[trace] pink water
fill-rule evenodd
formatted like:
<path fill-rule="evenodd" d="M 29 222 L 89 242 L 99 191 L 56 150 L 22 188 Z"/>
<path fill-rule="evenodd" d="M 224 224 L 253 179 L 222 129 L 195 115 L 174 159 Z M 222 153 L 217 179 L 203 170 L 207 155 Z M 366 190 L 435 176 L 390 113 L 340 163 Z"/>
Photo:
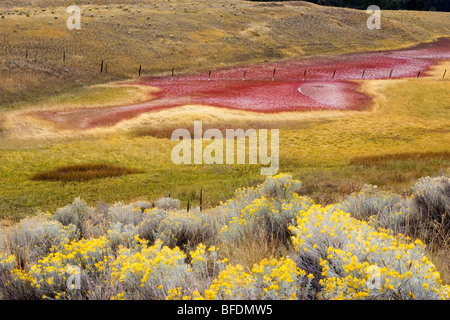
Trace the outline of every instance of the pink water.
<path fill-rule="evenodd" d="M 61 112 L 40 112 L 39 117 L 62 124 L 66 124 L 73 129 L 86 129 L 95 127 L 114 125 L 122 120 L 132 118 L 146 112 L 186 105 L 206 105 L 225 108 L 268 113 L 272 112 L 322 110 L 361 110 L 370 106 L 371 98 L 359 91 L 359 83 L 351 80 L 417 77 L 425 77 L 430 67 L 440 60 L 450 60 L 450 38 L 443 38 L 432 43 L 424 44 L 408 49 L 402 50 L 362 53 L 255 65 L 213 70 L 210 75 L 208 71 L 194 74 L 163 78 L 151 78 L 143 79 L 137 83 L 161 89 L 152 100 L 144 103 L 128 106 L 109 108 L 87 109 L 78 109 Z"/>

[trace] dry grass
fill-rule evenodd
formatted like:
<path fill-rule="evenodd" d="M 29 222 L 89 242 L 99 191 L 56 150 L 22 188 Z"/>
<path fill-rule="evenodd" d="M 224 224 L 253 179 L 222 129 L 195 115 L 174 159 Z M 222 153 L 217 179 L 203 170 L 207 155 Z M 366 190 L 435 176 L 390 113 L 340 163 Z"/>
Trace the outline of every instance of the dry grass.
<path fill-rule="evenodd" d="M 406 162 L 411 161 L 418 162 L 416 161 L 423 162 L 432 161 L 435 159 L 450 161 L 450 152 L 446 151 L 442 152 L 413 153 L 412 152 L 387 154 L 371 156 L 362 157 L 358 157 L 351 160 L 351 164 L 360 164 L 366 166 L 385 166 L 392 162 Z"/>
<path fill-rule="evenodd" d="M 260 262 L 264 258 L 272 258 L 270 257 L 279 258 L 288 256 L 293 253 L 293 248 L 290 248 L 285 244 L 278 240 L 268 240 L 266 236 L 262 234 L 247 238 L 237 243 L 230 244 L 228 243 L 223 244 L 220 251 L 222 256 L 227 258 L 231 264 L 241 264 L 242 266 L 251 268 L 255 264 Z"/>
<path fill-rule="evenodd" d="M 69 31 L 66 26 L 66 8 L 72 1 L 42 1 L 30 7 L 28 1 L 2 1 L 0 8 L 1 21 L 0 28 L 0 107 L 16 108 L 23 101 L 34 102 L 39 97 L 45 97 L 86 84 L 101 83 L 119 79 L 136 78 L 141 64 L 145 75 L 168 75 L 173 66 L 177 73 L 182 73 L 236 65 L 323 55 L 362 51 L 399 48 L 449 35 L 448 13 L 387 11 L 383 12 L 383 29 L 374 36 L 374 32 L 366 28 L 367 12 L 340 8 L 321 7 L 307 2 L 286 2 L 274 7 L 269 4 L 237 0 L 202 1 L 182 0 L 176 2 L 160 1 L 77 1 L 82 10 L 82 29 Z M 107 64 L 107 72 L 99 73 L 101 60 Z M 67 58 L 63 63 L 64 50 Z"/>

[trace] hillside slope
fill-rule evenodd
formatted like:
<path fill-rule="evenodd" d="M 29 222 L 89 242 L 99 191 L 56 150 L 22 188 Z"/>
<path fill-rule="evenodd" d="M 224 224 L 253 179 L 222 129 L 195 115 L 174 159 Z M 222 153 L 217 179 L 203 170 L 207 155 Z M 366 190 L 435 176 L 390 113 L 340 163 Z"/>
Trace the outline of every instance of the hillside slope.
<path fill-rule="evenodd" d="M 81 30 L 69 30 L 66 25 L 67 17 L 66 8 L 72 1 L 42 0 L 38 6 L 26 6 L 30 1 L 2 1 L 0 11 L 0 107 L 12 107 L 25 100 L 32 101 L 36 98 L 85 84 L 135 77 L 141 64 L 145 75 L 168 75 L 173 67 L 177 73 L 213 69 L 219 67 L 268 61 L 277 61 L 312 56 L 397 48 L 450 35 L 448 20 L 450 14 L 430 12 L 383 11 L 382 30 L 369 30 L 366 26 L 368 15 L 365 11 L 317 6 L 307 2 L 258 3 L 245 1 L 198 1 L 186 0 L 174 2 L 164 1 L 77 1 L 82 10 Z M 102 59 L 107 73 L 99 73 Z"/>

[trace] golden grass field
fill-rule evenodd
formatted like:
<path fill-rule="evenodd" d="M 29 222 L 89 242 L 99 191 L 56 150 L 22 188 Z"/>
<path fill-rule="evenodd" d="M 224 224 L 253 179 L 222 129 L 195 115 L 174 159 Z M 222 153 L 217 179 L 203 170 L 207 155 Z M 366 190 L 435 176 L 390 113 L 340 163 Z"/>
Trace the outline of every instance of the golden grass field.
<path fill-rule="evenodd" d="M 362 81 L 362 90 L 373 97 L 373 107 L 369 111 L 262 114 L 202 106 L 184 106 L 145 114 L 110 127 L 81 131 L 63 130 L 24 114 L 31 110 L 63 110 L 75 107 L 109 107 L 142 102 L 152 94 L 152 88 L 135 86 L 122 80 L 135 78 L 140 64 L 147 76 L 169 75 L 172 67 L 181 73 L 245 64 L 354 52 L 400 48 L 450 35 L 449 14 L 432 12 L 383 11 L 383 30 L 376 34 L 364 27 L 367 15 L 364 11 L 316 6 L 306 2 L 292 2 L 273 5 L 240 1 L 111 1 L 111 5 L 101 1 L 81 1 L 83 28 L 77 32 L 66 29 L 65 1 L 48 1 L 26 8 L 26 1 L 5 1 L 0 6 L 0 66 L 0 217 L 4 221 L 17 220 L 40 210 L 52 211 L 71 202 L 78 195 L 91 204 L 152 199 L 170 195 L 185 203 L 198 204 L 199 189 L 203 188 L 204 206 L 211 207 L 232 197 L 234 189 L 263 182 L 259 165 L 174 165 L 170 158 L 173 142 L 168 138 L 173 129 L 193 125 L 193 120 L 201 120 L 210 127 L 280 127 L 280 172 L 291 172 L 295 178 L 303 181 L 303 192 L 322 204 L 334 203 L 367 183 L 406 194 L 418 178 L 443 172 L 449 174 L 450 154 L 450 113 L 449 78 L 440 79 L 444 69 L 450 69 L 450 61 L 435 66 L 430 78 Z M 138 173 L 81 181 L 44 181 L 32 179 L 34 175 L 66 166 L 104 164 L 136 169 Z M 448 249 L 431 253 L 447 284 L 450 279 Z M 101 59 L 108 64 L 108 73 L 99 73 Z M 244 248 L 245 254 L 251 255 L 251 248 Z M 61 61 L 66 50 L 66 62 Z M 268 255 L 273 248 L 266 248 Z"/>

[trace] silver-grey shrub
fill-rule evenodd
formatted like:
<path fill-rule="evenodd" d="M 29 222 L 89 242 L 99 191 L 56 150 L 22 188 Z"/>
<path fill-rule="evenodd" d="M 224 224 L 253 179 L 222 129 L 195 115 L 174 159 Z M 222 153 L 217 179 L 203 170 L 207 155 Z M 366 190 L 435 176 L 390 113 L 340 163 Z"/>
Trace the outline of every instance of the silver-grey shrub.
<path fill-rule="evenodd" d="M 302 185 L 302 182 L 298 180 L 294 180 L 290 174 L 280 174 L 273 177 L 268 177 L 264 183 L 260 187 L 260 191 L 261 195 L 267 198 L 273 198 L 280 201 L 290 199 L 294 193 L 299 193 L 300 189 Z"/>
<path fill-rule="evenodd" d="M 416 229 L 422 229 L 418 232 L 427 240 L 438 237 L 447 242 L 450 236 L 450 178 L 446 176 L 441 176 L 439 177 L 426 177 L 419 179 L 417 183 L 412 187 L 414 202 L 418 211 L 418 216 L 422 225 L 416 225 Z"/>
<path fill-rule="evenodd" d="M 125 247 L 130 248 L 134 247 L 137 243 L 136 236 L 138 236 L 138 228 L 131 224 L 125 225 L 120 222 L 117 222 L 112 225 L 108 231 L 108 236 L 111 248 L 115 251 L 121 246 Z"/>
<path fill-rule="evenodd" d="M 360 192 L 348 196 L 346 200 L 341 203 L 342 210 L 351 213 L 353 217 L 362 220 L 367 220 L 372 216 L 390 216 L 393 211 L 395 206 L 402 200 L 401 196 L 395 194 L 391 192 L 378 190 L 377 186 L 365 185 Z"/>
<path fill-rule="evenodd" d="M 44 214 L 39 215 L 23 219 L 21 222 L 13 226 L 6 235 L 6 245 L 10 252 L 16 256 L 18 266 L 23 267 L 27 264 L 36 262 L 40 258 L 48 254 L 53 247 L 58 247 L 71 241 L 78 237 L 78 231 L 73 223 L 65 226 L 58 221 L 52 220 L 50 215 Z"/>
<path fill-rule="evenodd" d="M 62 208 L 56 210 L 53 216 L 53 218 L 61 223 L 62 225 L 67 226 L 71 224 L 77 227 L 79 231 L 81 238 L 85 235 L 86 230 L 85 223 L 88 218 L 89 214 L 89 209 L 86 203 L 81 198 L 77 197 L 72 203 Z"/>
<path fill-rule="evenodd" d="M 174 210 L 178 209 L 180 205 L 180 201 L 177 199 L 176 199 L 169 197 L 164 197 L 159 199 L 155 202 L 155 206 L 158 208 L 165 210 Z"/>
<path fill-rule="evenodd" d="M 144 216 L 143 213 L 146 209 L 151 207 L 151 203 L 142 201 L 131 203 L 126 205 L 122 202 L 117 202 L 112 205 L 109 209 L 108 214 L 108 218 L 111 224 L 119 222 L 125 225 L 131 224 L 136 226 L 142 221 Z"/>

